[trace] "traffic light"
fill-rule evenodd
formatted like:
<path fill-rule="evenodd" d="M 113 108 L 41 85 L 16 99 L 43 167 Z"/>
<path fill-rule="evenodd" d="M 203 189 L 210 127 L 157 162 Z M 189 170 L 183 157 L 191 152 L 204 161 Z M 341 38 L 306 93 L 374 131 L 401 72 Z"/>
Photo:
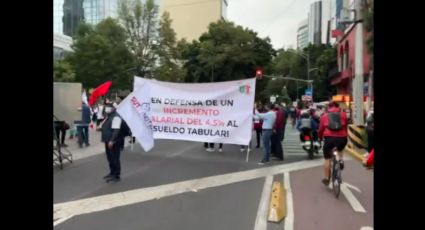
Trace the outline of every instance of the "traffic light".
<path fill-rule="evenodd" d="M 261 69 L 257 69 L 256 72 L 256 78 L 259 80 L 261 80 L 263 76 L 263 71 Z"/>

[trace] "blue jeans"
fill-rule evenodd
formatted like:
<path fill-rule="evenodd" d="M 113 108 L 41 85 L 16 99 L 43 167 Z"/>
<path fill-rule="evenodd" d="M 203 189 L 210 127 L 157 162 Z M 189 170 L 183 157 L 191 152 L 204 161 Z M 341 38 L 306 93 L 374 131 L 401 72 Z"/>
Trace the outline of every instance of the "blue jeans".
<path fill-rule="evenodd" d="M 270 147 L 272 132 L 272 130 L 264 130 L 263 128 L 262 135 L 263 140 L 264 152 L 263 161 L 269 161 L 270 151 L 271 151 Z"/>
<path fill-rule="evenodd" d="M 87 145 L 89 145 L 89 135 L 88 124 L 86 125 L 78 125 L 77 127 L 78 143 L 80 147 L 82 146 L 83 142 Z"/>

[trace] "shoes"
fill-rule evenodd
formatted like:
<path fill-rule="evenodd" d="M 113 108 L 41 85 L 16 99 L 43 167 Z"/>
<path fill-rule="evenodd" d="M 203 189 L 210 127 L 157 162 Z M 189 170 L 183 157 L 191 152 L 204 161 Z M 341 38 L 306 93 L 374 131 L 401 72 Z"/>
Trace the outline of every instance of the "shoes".
<path fill-rule="evenodd" d="M 214 152 L 216 150 L 213 148 L 207 148 L 206 151 L 209 152 Z"/>
<path fill-rule="evenodd" d="M 241 148 L 240 151 L 243 152 L 246 150 L 243 148 Z"/>
<path fill-rule="evenodd" d="M 118 176 L 119 177 L 115 176 L 113 176 L 107 179 L 106 180 L 107 183 L 113 182 L 117 182 L 120 181 L 120 177 Z"/>
<path fill-rule="evenodd" d="M 61 147 L 68 147 L 68 145 L 66 144 L 61 144 Z"/>
<path fill-rule="evenodd" d="M 113 177 L 113 175 L 109 174 L 106 175 L 102 178 L 106 180 Z"/>
<path fill-rule="evenodd" d="M 218 152 L 222 152 L 222 148 L 219 148 Z"/>
<path fill-rule="evenodd" d="M 258 146 L 257 144 L 256 148 L 260 148 L 259 144 Z"/>
<path fill-rule="evenodd" d="M 84 145 L 87 147 L 89 147 L 91 145 L 88 143 Z"/>
<path fill-rule="evenodd" d="M 328 180 L 330 179 L 322 179 L 322 183 L 326 186 L 328 186 L 330 181 Z"/>
<path fill-rule="evenodd" d="M 319 142 L 314 142 L 314 146 L 319 147 L 320 147 L 320 146 Z"/>
<path fill-rule="evenodd" d="M 268 164 L 270 161 L 261 160 L 258 164 L 259 165 L 261 165 Z"/>

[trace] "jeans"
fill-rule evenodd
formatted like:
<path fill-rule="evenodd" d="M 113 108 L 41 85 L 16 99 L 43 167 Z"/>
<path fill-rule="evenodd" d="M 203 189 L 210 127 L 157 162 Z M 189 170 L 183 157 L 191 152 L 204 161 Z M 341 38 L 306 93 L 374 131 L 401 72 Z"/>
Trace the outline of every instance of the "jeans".
<path fill-rule="evenodd" d="M 271 149 L 270 148 L 270 144 L 271 140 L 272 130 L 265 130 L 263 129 L 262 133 L 263 137 L 263 141 L 264 151 L 263 161 L 269 161 L 270 153 Z"/>
<path fill-rule="evenodd" d="M 89 145 L 89 135 L 88 124 L 86 125 L 78 125 L 77 128 L 78 142 L 80 147 L 82 146 L 83 142 L 87 145 Z"/>

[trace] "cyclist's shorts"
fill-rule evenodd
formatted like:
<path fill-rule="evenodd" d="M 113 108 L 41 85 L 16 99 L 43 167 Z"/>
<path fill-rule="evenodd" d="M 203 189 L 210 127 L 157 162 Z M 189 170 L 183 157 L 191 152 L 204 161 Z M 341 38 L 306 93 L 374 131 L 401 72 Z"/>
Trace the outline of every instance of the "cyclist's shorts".
<path fill-rule="evenodd" d="M 324 140 L 324 144 L 323 149 L 324 157 L 325 159 L 329 159 L 332 158 L 332 152 L 334 147 L 336 147 L 338 151 L 342 151 L 345 147 L 347 143 L 347 138 L 345 137 L 325 137 Z"/>

